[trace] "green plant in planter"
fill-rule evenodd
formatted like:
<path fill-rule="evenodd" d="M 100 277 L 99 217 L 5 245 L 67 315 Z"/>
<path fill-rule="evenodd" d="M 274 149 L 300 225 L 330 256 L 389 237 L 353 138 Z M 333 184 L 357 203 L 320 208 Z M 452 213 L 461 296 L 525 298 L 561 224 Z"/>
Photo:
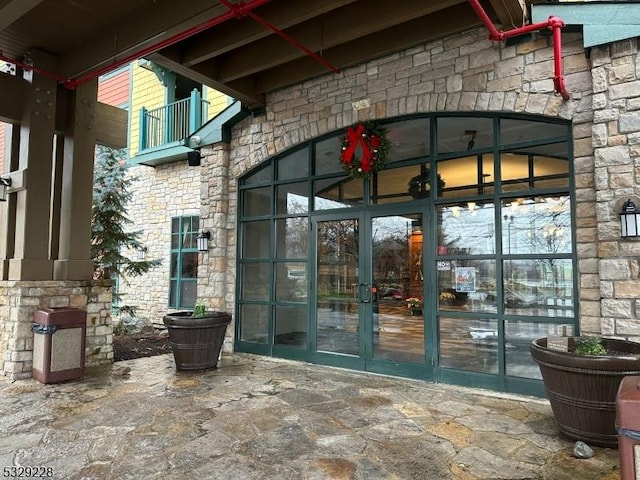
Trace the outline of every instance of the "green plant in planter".
<path fill-rule="evenodd" d="M 539 364 L 544 384 L 553 412 L 561 433 L 570 439 L 583 441 L 589 444 L 607 448 L 618 448 L 618 434 L 616 430 L 616 397 L 622 378 L 631 375 L 640 375 L 640 343 L 619 339 L 594 336 L 586 337 L 569 337 L 569 351 L 558 349 L 548 348 L 549 337 L 538 339 L 533 342 L 530 350 L 533 360 Z"/>
<path fill-rule="evenodd" d="M 204 303 L 200 300 L 197 300 L 194 306 L 192 317 L 201 318 L 205 316 L 206 312 L 206 307 Z"/>
<path fill-rule="evenodd" d="M 588 337 L 584 338 L 576 339 L 576 345 L 574 349 L 574 353 L 581 355 L 606 355 L 607 351 L 600 337 Z"/>

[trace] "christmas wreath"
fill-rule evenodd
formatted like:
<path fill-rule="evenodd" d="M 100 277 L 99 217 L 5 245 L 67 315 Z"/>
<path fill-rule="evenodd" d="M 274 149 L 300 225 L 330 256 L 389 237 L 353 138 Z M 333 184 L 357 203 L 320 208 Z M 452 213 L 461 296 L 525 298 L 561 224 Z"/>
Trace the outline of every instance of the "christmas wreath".
<path fill-rule="evenodd" d="M 367 178 L 374 172 L 380 170 L 385 165 L 391 145 L 391 143 L 386 136 L 386 129 L 376 122 L 370 121 L 361 122 L 347 128 L 347 132 L 342 142 L 341 162 L 345 170 L 353 177 L 362 177 Z"/>

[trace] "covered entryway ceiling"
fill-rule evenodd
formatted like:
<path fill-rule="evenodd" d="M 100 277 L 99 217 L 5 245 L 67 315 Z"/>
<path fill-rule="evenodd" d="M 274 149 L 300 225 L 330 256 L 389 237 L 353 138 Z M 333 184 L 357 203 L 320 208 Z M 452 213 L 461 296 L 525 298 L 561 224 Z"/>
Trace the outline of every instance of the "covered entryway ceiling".
<path fill-rule="evenodd" d="M 481 21 L 466 0 L 403 0 L 396 2 L 379 0 L 219 0 L 0 0 L 0 52 L 3 57 L 24 62 L 30 49 L 37 48 L 56 55 L 59 60 L 53 74 L 61 81 L 70 81 L 69 86 L 106 72 L 128 61 L 142 56 L 176 72 L 238 99 L 250 107 L 264 106 L 265 93 L 327 73 L 331 73 L 376 57 L 480 25 Z M 505 31 L 522 24 L 527 15 L 523 0 L 490 0 L 482 2 L 489 16 Z M 206 22 L 217 23 L 209 28 L 200 29 Z"/>

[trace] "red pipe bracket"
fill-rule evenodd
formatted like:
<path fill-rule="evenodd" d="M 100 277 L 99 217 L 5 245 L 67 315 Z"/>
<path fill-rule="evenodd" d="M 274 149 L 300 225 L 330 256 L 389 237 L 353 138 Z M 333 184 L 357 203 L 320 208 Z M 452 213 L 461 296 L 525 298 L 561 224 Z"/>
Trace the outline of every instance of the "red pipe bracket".
<path fill-rule="evenodd" d="M 570 95 L 567 90 L 562 72 L 563 69 L 562 64 L 561 29 L 565 27 L 565 22 L 557 16 L 550 16 L 547 21 L 523 26 L 506 31 L 499 31 L 495 26 L 478 0 L 468 0 L 470 5 L 478 15 L 488 30 L 490 39 L 496 41 L 504 41 L 509 38 L 549 28 L 552 32 L 554 59 L 554 75 L 553 80 L 555 92 L 560 94 L 565 101 L 570 100 Z"/>

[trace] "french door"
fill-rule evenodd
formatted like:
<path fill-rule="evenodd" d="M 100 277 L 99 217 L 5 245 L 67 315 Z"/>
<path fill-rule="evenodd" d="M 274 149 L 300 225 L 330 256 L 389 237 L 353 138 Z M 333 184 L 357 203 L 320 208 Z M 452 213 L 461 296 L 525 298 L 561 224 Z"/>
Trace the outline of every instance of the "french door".
<path fill-rule="evenodd" d="M 379 213 L 377 209 L 375 214 L 365 211 L 313 218 L 313 227 L 315 242 L 314 282 L 312 286 L 315 295 L 312 304 L 312 326 L 315 351 L 326 363 L 384 373 L 400 373 L 424 376 L 426 371 L 425 320 L 428 305 L 425 301 L 423 251 L 422 215 L 418 213 Z"/>

